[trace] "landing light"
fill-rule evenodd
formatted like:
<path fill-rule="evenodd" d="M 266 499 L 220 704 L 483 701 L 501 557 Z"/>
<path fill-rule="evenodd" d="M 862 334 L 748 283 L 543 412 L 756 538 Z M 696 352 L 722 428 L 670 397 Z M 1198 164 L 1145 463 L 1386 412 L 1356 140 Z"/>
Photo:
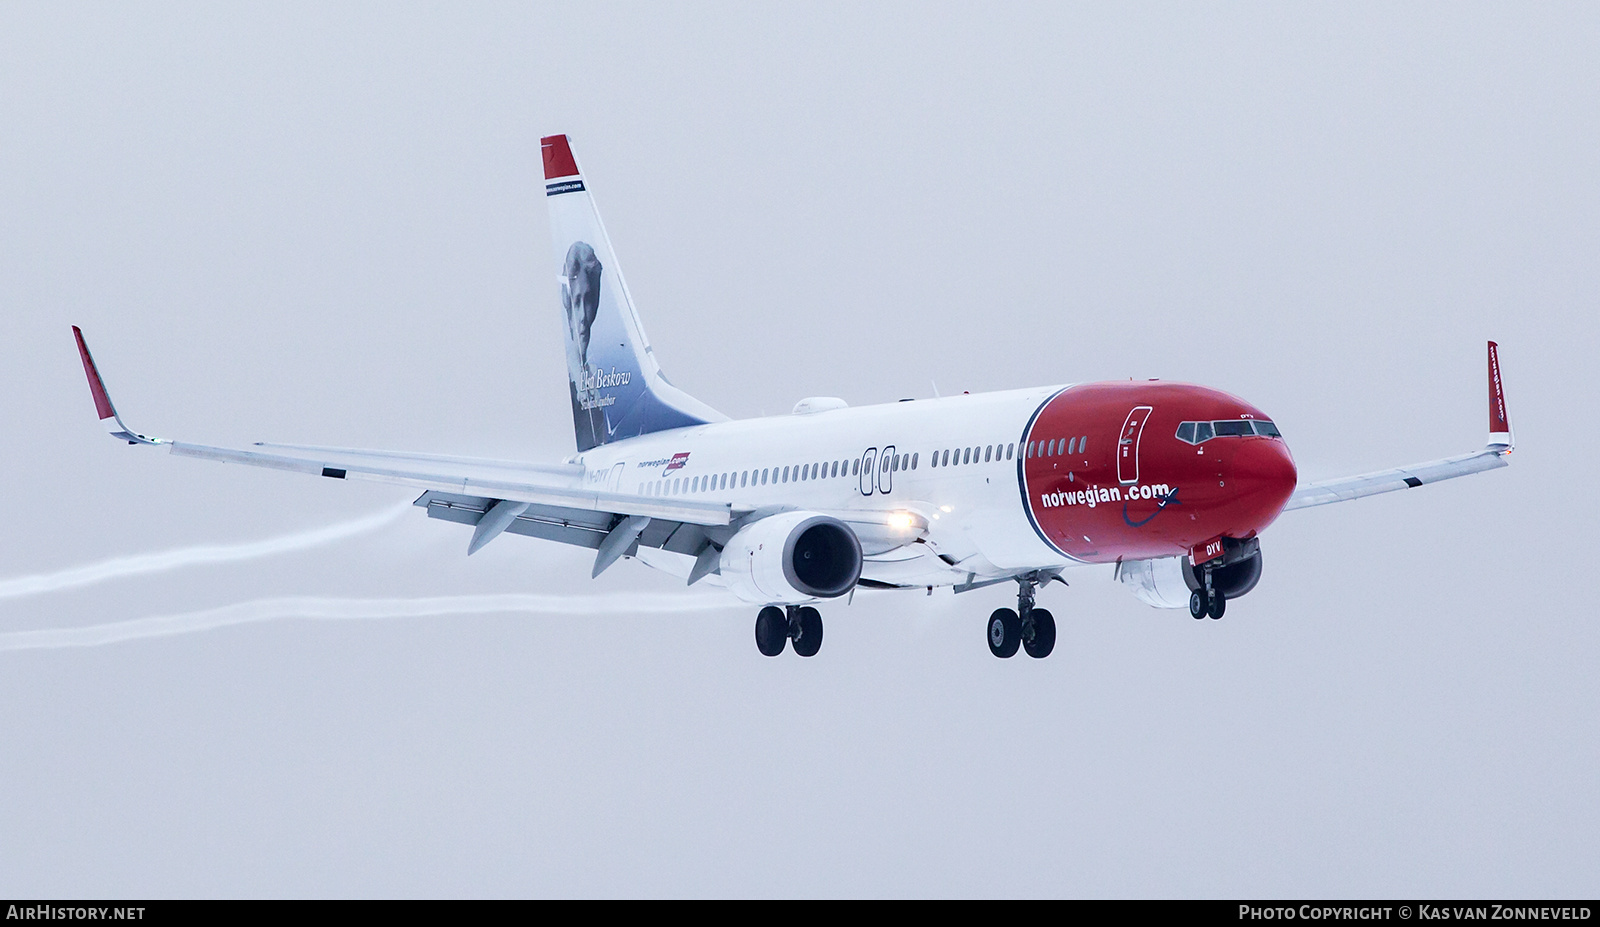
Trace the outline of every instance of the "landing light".
<path fill-rule="evenodd" d="M 898 531 L 908 530 L 912 527 L 913 519 L 909 513 L 903 512 L 893 512 L 888 517 L 888 523 L 891 528 Z"/>

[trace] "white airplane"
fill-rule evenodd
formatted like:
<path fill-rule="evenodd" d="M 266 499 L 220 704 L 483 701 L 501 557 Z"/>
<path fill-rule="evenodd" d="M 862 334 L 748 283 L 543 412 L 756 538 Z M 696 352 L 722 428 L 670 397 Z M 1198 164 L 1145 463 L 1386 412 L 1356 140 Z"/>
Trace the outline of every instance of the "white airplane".
<path fill-rule="evenodd" d="M 1149 605 L 1220 619 L 1227 601 L 1252 591 L 1263 570 L 1258 537 L 1282 512 L 1413 487 L 1504 466 L 1513 446 L 1494 342 L 1488 344 L 1490 439 L 1483 450 L 1422 464 L 1297 487 L 1296 466 L 1278 429 L 1260 409 L 1228 393 L 1183 383 L 1123 381 L 1050 386 L 851 408 L 840 398 L 803 398 L 788 415 L 735 422 L 667 382 L 652 352 L 584 177 L 563 134 L 542 141 L 578 453 L 555 465 L 269 443 L 231 450 L 134 433 L 119 418 L 78 327 L 73 328 L 98 414 L 111 435 L 132 444 L 168 447 L 175 455 L 288 470 L 331 479 L 366 479 L 423 489 L 416 503 L 432 517 L 473 526 L 468 555 L 507 532 L 594 549 L 593 576 L 628 557 L 687 581 L 721 586 L 759 609 L 754 632 L 760 653 L 815 655 L 824 633 L 816 602 L 870 589 L 967 591 L 999 583 L 1017 583 L 1017 607 L 994 610 L 985 632 L 996 657 L 1049 655 L 1057 635 L 1052 613 L 1035 605 L 1035 591 L 1072 566 L 1111 563 L 1116 579 Z"/>

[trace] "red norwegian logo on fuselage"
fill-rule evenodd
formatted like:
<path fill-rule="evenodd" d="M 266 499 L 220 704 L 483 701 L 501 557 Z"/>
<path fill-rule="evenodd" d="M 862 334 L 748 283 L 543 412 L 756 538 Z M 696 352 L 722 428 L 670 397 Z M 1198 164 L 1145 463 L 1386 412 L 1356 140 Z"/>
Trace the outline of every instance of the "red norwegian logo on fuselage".
<path fill-rule="evenodd" d="M 681 452 L 673 455 L 666 465 L 663 472 L 667 473 L 684 468 L 690 456 L 690 452 Z"/>

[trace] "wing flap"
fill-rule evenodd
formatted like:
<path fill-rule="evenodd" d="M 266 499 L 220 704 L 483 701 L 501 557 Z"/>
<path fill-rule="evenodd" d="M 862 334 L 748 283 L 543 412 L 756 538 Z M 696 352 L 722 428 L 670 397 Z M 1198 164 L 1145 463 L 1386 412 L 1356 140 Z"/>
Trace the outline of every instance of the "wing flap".
<path fill-rule="evenodd" d="M 531 504 L 504 529 L 506 533 L 523 535 L 597 550 L 609 531 L 614 518 L 611 514 L 578 509 Z M 498 499 L 430 491 L 418 498 L 414 504 L 425 508 L 429 517 L 472 526 L 476 526 Z"/>

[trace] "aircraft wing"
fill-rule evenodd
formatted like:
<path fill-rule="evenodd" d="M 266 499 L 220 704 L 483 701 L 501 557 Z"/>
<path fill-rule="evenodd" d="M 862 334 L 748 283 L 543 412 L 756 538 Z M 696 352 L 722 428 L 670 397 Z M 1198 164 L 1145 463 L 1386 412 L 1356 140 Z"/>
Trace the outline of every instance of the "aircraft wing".
<path fill-rule="evenodd" d="M 277 469 L 334 479 L 362 479 L 424 489 L 417 505 L 426 507 L 431 516 L 477 525 L 468 553 L 472 553 L 506 530 L 599 549 L 596 574 L 628 551 L 644 528 L 651 528 L 651 539 L 664 531 L 674 535 L 682 526 L 709 527 L 728 526 L 734 515 L 728 503 L 641 496 L 586 487 L 580 465 L 547 465 L 398 452 L 259 443 L 246 448 L 215 447 L 149 436 L 129 429 L 116 411 L 79 328 L 72 327 L 98 414 L 109 434 L 130 444 L 167 447 L 173 455 Z"/>
<path fill-rule="evenodd" d="M 1488 341 L 1489 439 L 1485 449 L 1439 460 L 1349 477 L 1320 481 L 1297 487 L 1285 507 L 1286 511 L 1334 503 L 1399 490 L 1417 487 L 1482 471 L 1508 466 L 1507 456 L 1514 450 L 1514 438 L 1509 423 L 1498 361 L 1497 343 Z"/>

